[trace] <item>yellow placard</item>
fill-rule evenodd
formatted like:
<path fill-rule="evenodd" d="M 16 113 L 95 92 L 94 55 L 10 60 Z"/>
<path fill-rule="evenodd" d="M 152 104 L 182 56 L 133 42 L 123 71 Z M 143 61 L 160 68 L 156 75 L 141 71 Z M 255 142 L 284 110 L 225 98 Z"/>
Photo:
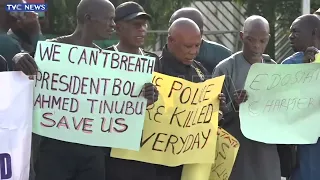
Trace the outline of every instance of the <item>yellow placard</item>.
<path fill-rule="evenodd" d="M 320 53 L 317 53 L 315 56 L 315 61 L 313 62 L 317 63 L 320 63 Z"/>
<path fill-rule="evenodd" d="M 215 163 L 212 165 L 211 170 L 210 180 L 228 180 L 232 171 L 233 166 L 239 149 L 240 145 L 237 139 L 236 139 L 226 131 L 223 129 L 219 127 L 218 133 L 218 137 L 216 151 Z"/>
<path fill-rule="evenodd" d="M 169 166 L 178 166 L 183 164 L 204 163 L 213 163 L 214 161 L 217 137 L 219 104 L 218 95 L 221 91 L 225 76 L 221 76 L 201 83 L 193 83 L 182 79 L 169 76 L 158 73 L 154 73 L 153 78 L 153 83 L 159 91 L 159 100 L 153 105 L 147 109 L 140 151 L 133 151 L 113 148 L 111 152 L 111 157 L 146 162 L 154 164 L 159 164 Z"/>

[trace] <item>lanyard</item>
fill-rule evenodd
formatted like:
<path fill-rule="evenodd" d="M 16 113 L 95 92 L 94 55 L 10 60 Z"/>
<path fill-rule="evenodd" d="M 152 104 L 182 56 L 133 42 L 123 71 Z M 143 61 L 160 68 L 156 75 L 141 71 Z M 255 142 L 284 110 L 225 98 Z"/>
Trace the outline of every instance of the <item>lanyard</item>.
<path fill-rule="evenodd" d="M 120 52 L 115 44 L 114 46 L 113 44 L 113 47 L 116 52 Z M 140 54 L 144 56 L 144 53 L 141 48 L 139 48 Z"/>

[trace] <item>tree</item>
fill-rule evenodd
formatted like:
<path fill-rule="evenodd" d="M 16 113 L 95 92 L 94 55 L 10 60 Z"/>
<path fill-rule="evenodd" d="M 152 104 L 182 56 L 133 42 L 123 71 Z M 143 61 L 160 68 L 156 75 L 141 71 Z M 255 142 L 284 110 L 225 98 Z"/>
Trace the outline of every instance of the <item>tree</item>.
<path fill-rule="evenodd" d="M 46 0 L 48 4 L 49 9 L 47 15 L 47 20 L 43 29 L 43 34 L 51 34 L 54 36 L 63 35 L 71 33 L 75 29 L 76 23 L 76 10 L 78 3 L 79 5 L 80 0 Z M 190 5 L 193 0 L 138 0 L 134 0 L 144 7 L 145 11 L 152 16 L 152 20 L 150 23 L 150 29 L 167 29 L 169 19 L 171 15 L 175 10 L 180 8 L 184 6 Z M 116 42 L 116 36 L 113 36 L 111 41 L 103 41 L 97 42 L 101 47 L 105 47 L 110 45 Z M 146 44 L 149 45 L 155 44 L 156 40 L 156 34 L 149 34 L 148 39 Z M 116 7 L 127 0 L 110 0 Z"/>
<path fill-rule="evenodd" d="M 271 36 L 266 52 L 274 58 L 275 56 L 275 40 L 276 24 L 277 24 L 281 34 L 288 36 L 289 28 L 294 19 L 300 15 L 301 15 L 301 0 L 233 0 L 236 2 L 247 6 L 247 10 L 246 14 L 247 16 L 252 15 L 260 15 L 264 17 L 269 21 L 270 25 L 270 32 Z M 320 6 L 320 0 L 311 0 L 311 7 L 314 8 L 310 10 L 313 12 Z"/>
<path fill-rule="evenodd" d="M 76 8 L 80 0 L 47 0 L 48 6 L 49 7 L 48 14 L 48 26 L 42 31 L 45 33 L 59 35 L 64 35 L 72 32 L 76 25 L 76 18 L 75 16 L 76 12 Z M 168 25 L 168 21 L 170 17 L 175 10 L 180 8 L 184 6 L 190 5 L 193 0 L 133 0 L 144 7 L 145 11 L 152 16 L 152 20 L 150 23 L 150 29 L 167 29 Z M 127 0 L 110 0 L 116 7 Z M 150 44 L 155 42 L 155 35 L 152 33 L 148 39 Z"/>

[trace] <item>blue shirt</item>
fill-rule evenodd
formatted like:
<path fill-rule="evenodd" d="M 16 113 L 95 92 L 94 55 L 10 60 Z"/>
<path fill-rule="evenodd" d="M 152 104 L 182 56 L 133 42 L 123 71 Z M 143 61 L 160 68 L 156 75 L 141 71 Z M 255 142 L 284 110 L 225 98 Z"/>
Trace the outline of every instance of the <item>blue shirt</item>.
<path fill-rule="evenodd" d="M 291 179 L 294 180 L 319 180 L 320 174 L 320 158 L 319 154 L 320 150 L 320 138 L 316 144 L 300 145 L 298 145 L 298 155 L 299 159 L 298 160 L 300 165 L 293 171 Z M 299 64 L 303 63 L 303 59 L 304 53 L 302 52 L 297 52 L 283 61 L 282 64 Z"/>
<path fill-rule="evenodd" d="M 299 64 L 303 63 L 303 61 L 304 53 L 302 52 L 296 52 L 296 53 L 289 57 L 284 60 L 281 64 Z"/>

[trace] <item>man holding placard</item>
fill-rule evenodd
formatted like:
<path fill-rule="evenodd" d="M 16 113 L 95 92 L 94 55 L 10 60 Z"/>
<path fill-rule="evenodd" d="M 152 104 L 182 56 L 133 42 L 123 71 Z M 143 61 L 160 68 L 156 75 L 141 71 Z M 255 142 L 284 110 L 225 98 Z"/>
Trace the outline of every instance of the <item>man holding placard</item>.
<path fill-rule="evenodd" d="M 242 90 L 244 87 L 247 75 L 252 64 L 257 63 L 261 63 L 276 64 L 269 56 L 263 54 L 268 43 L 270 35 L 269 34 L 269 24 L 267 20 L 260 16 L 251 16 L 245 20 L 243 30 L 240 34 L 240 36 L 243 42 L 243 50 L 222 61 L 222 62 L 218 64 L 213 74 L 213 77 L 217 77 L 222 75 L 226 75 L 225 84 L 223 88 L 223 92 L 228 94 L 227 99 L 227 107 L 224 113 L 224 120 L 222 123 L 222 127 L 238 140 L 241 146 L 240 147 L 238 153 L 230 178 L 230 180 L 281 180 L 280 163 L 276 145 L 266 144 L 247 139 L 242 133 L 240 129 L 239 106 L 241 103 L 246 101 L 248 97 L 245 90 Z"/>
<path fill-rule="evenodd" d="M 107 50 L 114 51 L 143 55 L 144 56 L 148 56 L 156 58 L 155 67 L 155 71 L 158 67 L 158 57 L 156 54 L 146 51 L 141 48 L 144 44 L 147 33 L 148 23 L 151 19 L 151 16 L 145 12 L 142 6 L 135 2 L 129 1 L 121 4 L 116 8 L 115 13 L 115 18 L 114 20 L 116 24 L 116 32 L 120 40 L 118 44 L 107 48 Z M 121 180 L 136 179 L 156 179 L 155 165 L 142 162 L 125 160 L 121 159 L 115 158 L 110 157 L 110 148 L 105 148 L 107 154 L 106 167 L 106 180 L 113 179 Z"/>
<path fill-rule="evenodd" d="M 63 138 L 59 140 L 43 137 L 40 144 L 39 157 L 37 164 L 36 180 L 64 180 L 68 179 L 85 180 L 89 179 L 100 180 L 105 180 L 105 154 L 101 147 L 91 146 L 63 141 Z M 93 43 L 93 40 L 100 40 L 109 38 L 113 31 L 115 11 L 113 4 L 107 0 L 82 0 L 77 7 L 77 17 L 78 24 L 76 29 L 73 34 L 56 38 L 49 42 L 63 43 L 77 46 L 71 48 L 69 53 L 69 62 L 73 63 L 79 59 L 76 58 L 71 58 L 70 54 L 76 55 L 73 50 L 81 48 L 80 46 L 96 48 L 102 50 L 97 45 Z M 143 96 L 148 100 L 147 104 L 151 104 L 157 100 L 157 89 L 151 84 L 146 84 L 141 92 Z M 101 127 L 102 131 L 106 133 L 108 132 L 107 127 Z M 125 127 L 123 123 L 122 125 L 117 119 L 116 124 Z M 91 133 L 83 127 L 86 133 Z M 62 46 L 60 45 L 55 45 L 51 47 Z M 114 131 L 118 132 L 117 127 Z M 87 50 L 83 50 L 84 54 Z M 41 57 L 41 54 L 36 57 Z M 81 124 L 82 120 L 78 123 Z M 92 65 L 90 68 L 94 68 Z"/>
<path fill-rule="evenodd" d="M 289 37 L 291 44 L 292 48 L 296 53 L 288 58 L 281 63 L 283 64 L 293 64 L 310 63 L 315 61 L 315 54 L 319 53 L 320 45 L 320 20 L 314 15 L 302 15 L 295 20 L 292 24 L 290 28 L 291 33 Z M 298 145 L 298 155 L 299 167 L 296 167 L 292 175 L 292 180 L 314 180 L 319 179 L 320 175 L 320 163 L 319 165 L 320 159 L 319 153 L 320 149 L 320 140 L 316 144 Z"/>
<path fill-rule="evenodd" d="M 210 77 L 208 72 L 199 62 L 194 60 L 197 55 L 198 54 L 201 42 L 201 33 L 199 28 L 197 24 L 193 21 L 189 19 L 185 18 L 179 18 L 171 24 L 169 29 L 168 40 L 167 45 L 163 48 L 162 55 L 160 61 L 161 67 L 159 68 L 159 72 L 169 76 L 178 77 L 193 82 L 203 82 Z M 158 166 L 157 171 L 159 178 L 171 180 L 180 180 L 182 170 L 182 166 L 174 167 Z M 225 105 L 225 98 L 223 94 L 219 95 L 220 102 L 220 106 L 222 109 Z"/>

